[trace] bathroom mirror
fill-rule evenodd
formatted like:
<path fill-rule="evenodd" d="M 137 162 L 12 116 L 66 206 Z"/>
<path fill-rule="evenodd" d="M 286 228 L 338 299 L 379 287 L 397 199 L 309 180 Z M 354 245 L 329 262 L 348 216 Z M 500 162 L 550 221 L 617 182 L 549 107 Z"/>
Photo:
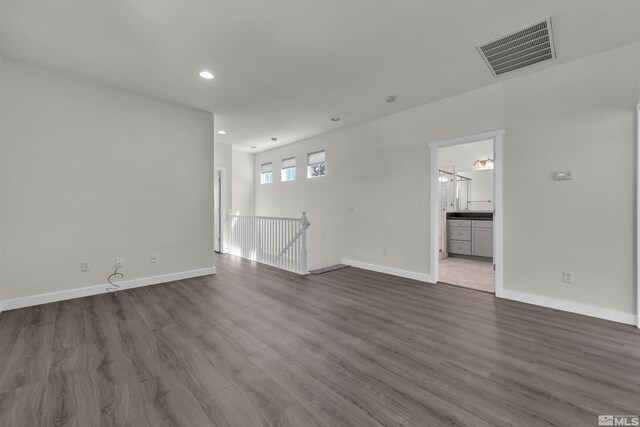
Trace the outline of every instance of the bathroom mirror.
<path fill-rule="evenodd" d="M 493 193 L 493 169 L 470 169 L 457 172 L 458 179 L 456 181 L 457 185 L 458 205 L 458 211 L 493 211 L 493 202 L 494 198 Z"/>

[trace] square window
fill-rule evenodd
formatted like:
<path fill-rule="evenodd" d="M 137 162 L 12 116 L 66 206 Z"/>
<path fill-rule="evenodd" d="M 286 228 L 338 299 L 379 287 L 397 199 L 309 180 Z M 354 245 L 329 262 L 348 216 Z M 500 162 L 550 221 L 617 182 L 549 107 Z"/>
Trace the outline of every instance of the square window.
<path fill-rule="evenodd" d="M 281 180 L 282 182 L 293 181 L 296 179 L 296 172 L 295 157 L 291 157 L 293 158 L 282 159 Z"/>
<path fill-rule="evenodd" d="M 308 178 L 312 178 L 324 176 L 326 175 L 325 150 L 316 152 L 308 154 Z"/>
<path fill-rule="evenodd" d="M 272 163 L 270 162 L 261 165 L 261 184 L 270 184 L 273 182 Z"/>

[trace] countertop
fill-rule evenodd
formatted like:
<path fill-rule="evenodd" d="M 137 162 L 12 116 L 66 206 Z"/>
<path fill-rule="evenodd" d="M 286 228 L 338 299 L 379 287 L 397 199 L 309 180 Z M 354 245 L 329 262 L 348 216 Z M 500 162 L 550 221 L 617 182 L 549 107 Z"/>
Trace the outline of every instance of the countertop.
<path fill-rule="evenodd" d="M 455 212 L 447 212 L 447 219 L 464 219 L 469 220 L 492 221 L 493 219 L 493 211 L 457 211 Z"/>

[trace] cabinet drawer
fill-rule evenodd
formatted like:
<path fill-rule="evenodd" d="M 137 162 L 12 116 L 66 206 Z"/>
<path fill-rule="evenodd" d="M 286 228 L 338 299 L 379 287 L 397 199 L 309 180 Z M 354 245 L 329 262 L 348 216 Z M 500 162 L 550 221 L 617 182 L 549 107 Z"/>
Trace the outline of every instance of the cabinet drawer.
<path fill-rule="evenodd" d="M 472 227 L 475 228 L 493 228 L 493 221 L 472 221 Z"/>
<path fill-rule="evenodd" d="M 449 240 L 449 246 L 448 251 L 449 253 L 469 255 L 471 254 L 471 245 L 469 241 L 463 241 Z"/>
<path fill-rule="evenodd" d="M 470 227 L 471 225 L 471 220 L 448 220 L 448 223 L 450 227 Z"/>
<path fill-rule="evenodd" d="M 454 227 L 453 226 L 449 228 L 449 239 L 453 240 L 470 241 L 471 239 L 471 228 L 468 228 Z"/>

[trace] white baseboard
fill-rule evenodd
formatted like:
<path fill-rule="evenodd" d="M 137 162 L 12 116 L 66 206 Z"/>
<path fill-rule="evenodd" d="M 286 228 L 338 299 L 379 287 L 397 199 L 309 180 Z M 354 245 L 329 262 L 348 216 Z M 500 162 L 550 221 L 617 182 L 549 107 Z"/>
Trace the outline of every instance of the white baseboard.
<path fill-rule="evenodd" d="M 426 274 L 384 266 L 376 265 L 343 258 L 340 263 L 358 268 L 359 268 L 406 278 L 429 283 L 434 284 L 433 276 Z"/>
<path fill-rule="evenodd" d="M 598 318 L 636 326 L 637 324 L 637 316 L 633 314 L 570 301 L 537 295 L 505 289 L 503 289 L 500 295 L 495 295 L 498 297 L 530 304 Z M 434 283 L 432 275 L 361 262 L 342 258 L 341 263 L 359 268 L 430 283 Z"/>
<path fill-rule="evenodd" d="M 634 314 L 603 308 L 586 304 L 526 293 L 523 292 L 504 289 L 500 297 L 502 298 L 555 309 L 613 321 L 626 324 L 635 325 L 637 320 Z"/>
<path fill-rule="evenodd" d="M 73 289 L 36 295 L 32 296 L 0 301 L 0 310 L 8 310 L 43 304 L 59 301 L 106 293 L 107 284 L 93 286 Z M 216 274 L 216 267 L 199 269 L 129 280 L 116 283 L 124 290 L 157 284 L 197 277 Z"/>

